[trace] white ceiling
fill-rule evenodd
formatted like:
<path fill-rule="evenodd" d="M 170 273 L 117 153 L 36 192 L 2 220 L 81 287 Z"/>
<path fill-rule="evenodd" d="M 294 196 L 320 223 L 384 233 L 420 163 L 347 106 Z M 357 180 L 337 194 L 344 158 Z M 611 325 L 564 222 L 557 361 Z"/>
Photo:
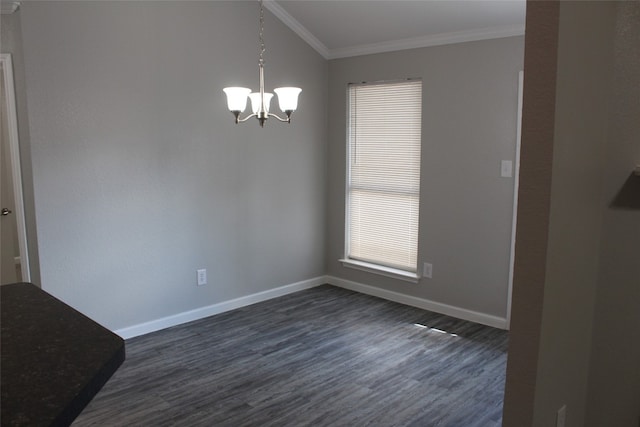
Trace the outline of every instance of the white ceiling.
<path fill-rule="evenodd" d="M 265 0 L 265 6 L 327 59 L 460 42 L 512 36 L 524 34 L 526 0 L 292 0 Z"/>

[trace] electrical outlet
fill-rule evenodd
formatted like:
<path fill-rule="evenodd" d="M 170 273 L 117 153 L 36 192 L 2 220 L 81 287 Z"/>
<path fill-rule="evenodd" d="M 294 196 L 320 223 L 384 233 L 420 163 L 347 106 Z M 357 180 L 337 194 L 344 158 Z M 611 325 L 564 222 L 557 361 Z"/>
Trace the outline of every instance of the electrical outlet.
<path fill-rule="evenodd" d="M 205 269 L 198 269 L 197 272 L 197 285 L 199 286 L 206 285 L 207 283 L 207 270 Z"/>
<path fill-rule="evenodd" d="M 566 417 L 566 405 L 563 405 L 557 412 L 556 423 L 556 427 L 565 427 Z"/>
<path fill-rule="evenodd" d="M 432 277 L 432 273 L 433 267 L 431 263 L 429 263 L 425 262 L 423 266 L 423 277 L 431 279 Z"/>

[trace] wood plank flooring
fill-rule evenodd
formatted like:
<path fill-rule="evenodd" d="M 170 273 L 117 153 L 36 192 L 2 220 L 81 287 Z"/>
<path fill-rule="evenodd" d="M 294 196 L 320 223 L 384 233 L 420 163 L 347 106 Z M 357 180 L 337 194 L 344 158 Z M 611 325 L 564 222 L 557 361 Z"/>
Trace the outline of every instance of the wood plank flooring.
<path fill-rule="evenodd" d="M 126 341 L 127 360 L 72 425 L 83 426 L 341 426 L 483 427 L 500 426 L 506 364 L 507 332 L 406 306 L 327 285 L 317 287 Z"/>

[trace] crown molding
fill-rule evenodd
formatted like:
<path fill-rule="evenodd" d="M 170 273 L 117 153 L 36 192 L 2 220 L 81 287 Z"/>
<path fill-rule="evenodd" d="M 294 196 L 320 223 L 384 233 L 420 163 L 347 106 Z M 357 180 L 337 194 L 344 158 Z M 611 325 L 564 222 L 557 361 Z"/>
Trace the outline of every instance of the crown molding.
<path fill-rule="evenodd" d="M 329 52 L 329 59 L 334 59 L 402 50 L 468 42 L 524 35 L 525 31 L 524 25 L 512 25 L 508 26 L 495 27 L 480 29 L 437 34 L 428 36 L 396 40 L 372 44 L 362 45 L 344 48 L 334 49 Z"/>
<path fill-rule="evenodd" d="M 19 1 L 21 0 L 3 0 L 1 1 L 0 2 L 0 14 L 11 14 L 15 12 L 19 7 L 21 2 Z"/>
<path fill-rule="evenodd" d="M 322 56 L 326 59 L 330 59 L 330 52 L 328 48 L 308 30 L 298 21 L 294 18 L 273 0 L 265 0 L 263 4 L 266 8 L 313 48 Z"/>
<path fill-rule="evenodd" d="M 515 25 L 494 27 L 472 30 L 444 33 L 414 38 L 395 40 L 378 43 L 354 46 L 345 48 L 329 49 L 304 26 L 273 0 L 264 0 L 264 6 L 293 31 L 313 48 L 323 57 L 328 60 L 349 57 L 426 47 L 475 41 L 525 35 L 525 25 Z"/>

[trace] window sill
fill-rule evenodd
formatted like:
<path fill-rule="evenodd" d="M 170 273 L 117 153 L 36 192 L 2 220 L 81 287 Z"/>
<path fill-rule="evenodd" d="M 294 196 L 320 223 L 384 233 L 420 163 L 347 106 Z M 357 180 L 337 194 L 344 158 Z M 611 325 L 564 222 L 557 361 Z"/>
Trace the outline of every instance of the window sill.
<path fill-rule="evenodd" d="M 346 267 L 368 272 L 413 283 L 418 283 L 420 276 L 414 273 L 394 268 L 388 267 L 366 262 L 358 261 L 350 259 L 339 259 L 343 266 Z"/>

